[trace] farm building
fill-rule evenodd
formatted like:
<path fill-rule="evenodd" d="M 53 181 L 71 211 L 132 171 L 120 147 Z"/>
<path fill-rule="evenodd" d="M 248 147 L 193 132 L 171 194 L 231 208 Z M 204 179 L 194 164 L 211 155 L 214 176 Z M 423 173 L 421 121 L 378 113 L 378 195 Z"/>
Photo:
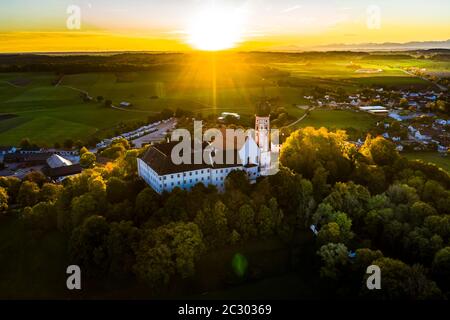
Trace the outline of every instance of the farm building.
<path fill-rule="evenodd" d="M 68 160 L 57 154 L 54 154 L 46 160 L 47 164 L 50 168 L 57 168 L 65 166 L 69 166 L 72 165 L 72 162 Z"/>
<path fill-rule="evenodd" d="M 120 107 L 130 107 L 132 104 L 129 102 L 121 102 L 120 105 Z"/>
<path fill-rule="evenodd" d="M 362 111 L 364 111 L 372 114 L 379 115 L 387 115 L 389 112 L 385 107 L 381 106 L 362 106 L 358 108 Z"/>

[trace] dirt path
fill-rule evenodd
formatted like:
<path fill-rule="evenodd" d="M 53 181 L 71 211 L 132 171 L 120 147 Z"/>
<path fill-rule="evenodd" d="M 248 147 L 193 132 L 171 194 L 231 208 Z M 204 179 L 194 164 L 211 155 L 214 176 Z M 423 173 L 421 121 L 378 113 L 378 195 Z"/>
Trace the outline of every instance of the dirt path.
<path fill-rule="evenodd" d="M 294 126 L 306 118 L 309 114 L 309 113 L 315 109 L 315 106 L 308 108 L 305 113 L 305 114 L 300 117 L 300 118 L 288 125 L 281 127 L 281 129 L 286 128 L 288 128 Z"/>
<path fill-rule="evenodd" d="M 423 80 L 431 83 L 438 87 L 439 89 L 443 91 L 447 91 L 448 89 L 448 88 L 442 85 L 436 83 L 432 81 L 425 77 L 422 77 L 403 69 L 399 69 L 401 70 L 405 73 L 411 76 L 419 78 Z"/>
<path fill-rule="evenodd" d="M 4 82 L 9 85 L 16 88 L 25 88 L 22 86 L 20 86 L 13 83 L 9 81 L 5 81 L 7 80 L 3 81 Z"/>

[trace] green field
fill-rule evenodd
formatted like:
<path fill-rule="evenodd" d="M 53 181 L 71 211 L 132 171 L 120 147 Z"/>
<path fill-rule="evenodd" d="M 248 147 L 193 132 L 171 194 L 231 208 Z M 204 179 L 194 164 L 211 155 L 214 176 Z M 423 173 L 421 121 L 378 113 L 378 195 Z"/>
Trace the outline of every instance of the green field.
<path fill-rule="evenodd" d="M 289 72 L 292 76 L 303 81 L 305 85 L 319 85 L 327 87 L 341 87 L 351 92 L 357 90 L 363 86 L 379 86 L 397 88 L 407 88 L 411 86 L 418 87 L 428 87 L 430 83 L 417 77 L 412 77 L 404 72 L 402 68 L 415 67 L 426 68 L 431 71 L 440 71 L 445 72 L 449 71 L 450 64 L 446 62 L 442 62 L 426 61 L 418 59 L 394 60 L 384 60 L 354 59 L 338 60 L 329 59 L 325 60 L 318 60 L 278 63 L 272 63 L 271 66 L 278 69 Z M 365 73 L 363 70 L 369 70 L 374 71 Z"/>
<path fill-rule="evenodd" d="M 32 142 L 49 145 L 69 139 L 76 140 L 85 140 L 93 135 L 100 136 L 105 131 L 109 132 L 120 123 L 138 120 L 145 121 L 148 116 L 165 108 L 190 110 L 203 115 L 216 114 L 224 111 L 237 112 L 248 117 L 255 113 L 255 105 L 263 96 L 271 99 L 275 105 L 285 107 L 292 117 L 299 117 L 304 113 L 294 105 L 309 103 L 303 97 L 316 87 L 334 90 L 340 86 L 349 92 L 356 92 L 365 87 L 379 86 L 414 87 L 430 86 L 429 82 L 402 72 L 402 68 L 413 66 L 426 68 L 431 71 L 448 72 L 450 63 L 418 59 L 372 59 L 357 57 L 345 57 L 325 59 L 287 57 L 271 55 L 269 60 L 265 57 L 248 58 L 239 56 L 237 62 L 230 58 L 213 65 L 210 59 L 202 57 L 186 63 L 181 63 L 175 68 L 163 68 L 152 71 L 91 72 L 66 74 L 57 86 L 53 85 L 58 80 L 56 73 L 44 72 L 0 73 L 0 145 L 17 144 L 24 138 L 29 138 Z M 300 126 L 308 125 L 341 128 L 367 129 L 373 122 L 373 118 L 365 114 L 314 111 Z M 108 108 L 95 100 L 98 95 L 111 100 L 116 107 L 123 101 L 131 102 L 134 106 L 124 110 Z M 281 72 L 265 75 L 254 70 L 268 67 Z M 291 86 L 280 86 L 279 81 L 287 78 L 296 84 Z M 81 96 L 84 91 L 94 98 L 93 102 L 84 102 Z M 383 71 L 374 73 L 358 73 L 362 69 Z"/>
<path fill-rule="evenodd" d="M 311 112 L 307 118 L 306 118 L 297 125 L 301 127 L 312 126 L 316 128 L 325 127 L 331 129 L 342 129 L 353 128 L 359 130 L 366 130 L 373 126 L 379 119 L 378 117 L 362 112 L 358 112 L 342 110 L 324 110 L 318 109 Z"/>
<path fill-rule="evenodd" d="M 423 160 L 421 161 L 432 163 L 436 165 L 450 173 L 450 157 L 444 157 L 439 154 L 436 152 L 412 152 L 410 153 L 404 153 L 403 155 L 407 157 L 408 159 L 413 160 Z"/>

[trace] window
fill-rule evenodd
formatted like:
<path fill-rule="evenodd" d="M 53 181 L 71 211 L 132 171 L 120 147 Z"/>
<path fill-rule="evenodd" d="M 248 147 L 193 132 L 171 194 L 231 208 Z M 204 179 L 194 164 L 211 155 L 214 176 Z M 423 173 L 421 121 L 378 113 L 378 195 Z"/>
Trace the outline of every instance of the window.
<path fill-rule="evenodd" d="M 192 176 L 192 172 L 191 173 L 190 171 L 189 176 Z"/>
<path fill-rule="evenodd" d="M 173 178 L 173 175 L 171 175 L 171 178 Z"/>
<path fill-rule="evenodd" d="M 177 177 L 180 178 L 180 174 L 177 174 Z"/>
<path fill-rule="evenodd" d="M 204 172 L 204 170 L 201 170 L 201 174 L 205 173 Z"/>

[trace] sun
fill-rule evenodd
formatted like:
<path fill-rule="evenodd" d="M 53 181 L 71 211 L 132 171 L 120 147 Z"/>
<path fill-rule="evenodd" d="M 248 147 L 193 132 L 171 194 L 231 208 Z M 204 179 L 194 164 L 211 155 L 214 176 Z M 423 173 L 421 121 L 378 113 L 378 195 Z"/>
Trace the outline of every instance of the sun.
<path fill-rule="evenodd" d="M 234 11 L 225 9 L 220 9 L 213 7 L 199 13 L 198 15 L 194 17 L 187 31 L 188 36 L 187 41 L 190 45 L 196 49 L 206 51 L 216 51 L 234 48 L 238 43 L 242 41 L 243 35 L 242 21 L 241 16 L 238 11 Z"/>

